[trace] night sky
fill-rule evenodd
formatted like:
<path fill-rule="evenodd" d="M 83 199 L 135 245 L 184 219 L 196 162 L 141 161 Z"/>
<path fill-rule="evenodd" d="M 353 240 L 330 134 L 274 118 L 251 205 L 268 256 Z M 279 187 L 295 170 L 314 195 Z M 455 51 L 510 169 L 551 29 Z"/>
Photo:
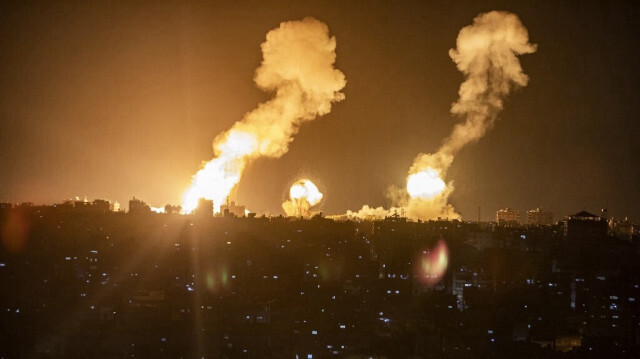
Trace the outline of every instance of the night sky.
<path fill-rule="evenodd" d="M 202 162 L 212 159 L 212 139 L 272 95 L 258 89 L 252 79 L 262 59 L 260 48 L 267 32 L 284 22 L 311 16 L 326 23 L 337 40 L 336 67 L 346 75 L 345 100 L 334 105 L 331 113 L 303 125 L 286 155 L 279 159 L 260 158 L 250 164 L 235 193 L 236 199 L 255 212 L 279 214 L 290 185 L 302 176 L 313 180 L 325 196 L 320 210 L 329 215 L 370 206 L 390 206 L 384 192 L 391 185 L 404 186 L 407 172 L 417 154 L 436 150 L 456 122 L 449 112 L 463 78 L 448 55 L 461 28 L 470 24 L 477 14 L 495 9 L 515 12 L 529 32 L 530 41 L 538 45 L 537 52 L 519 57 L 524 71 L 530 78 L 529 85 L 510 94 L 494 128 L 482 140 L 461 150 L 445 178 L 457 186 L 449 200 L 465 219 L 477 219 L 479 206 L 484 220 L 494 219 L 497 208 L 511 207 L 523 211 L 541 206 L 554 212 L 556 220 L 584 209 L 596 213 L 607 207 L 610 215 L 640 221 L 639 63 L 640 3 L 634 2 L 547 1 L 543 2 L 411 1 L 397 2 L 367 1 L 239 1 L 203 3 L 123 1 L 87 2 L 71 1 L 58 4 L 31 2 L 1 3 L 0 15 L 0 201 L 51 204 L 76 196 L 117 200 L 124 205 L 133 195 L 152 205 L 178 204 Z"/>

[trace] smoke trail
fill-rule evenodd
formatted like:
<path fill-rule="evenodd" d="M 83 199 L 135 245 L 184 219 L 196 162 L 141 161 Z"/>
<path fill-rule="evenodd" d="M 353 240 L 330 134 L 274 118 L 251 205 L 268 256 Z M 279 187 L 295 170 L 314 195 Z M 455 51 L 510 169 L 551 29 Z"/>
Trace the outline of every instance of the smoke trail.
<path fill-rule="evenodd" d="M 473 25 L 462 28 L 457 39 L 457 49 L 451 49 L 449 53 L 458 68 L 466 77 L 459 90 L 460 99 L 452 105 L 451 114 L 465 118 L 465 122 L 456 125 L 452 133 L 444 142 L 440 152 L 454 155 L 465 145 L 482 137 L 494 124 L 497 114 L 503 107 L 503 99 L 514 88 L 526 86 L 529 79 L 522 69 L 517 55 L 532 53 L 536 51 L 536 45 L 529 43 L 527 30 L 521 23 L 516 15 L 506 12 L 493 11 L 476 17 Z"/>
<path fill-rule="evenodd" d="M 451 106 L 451 114 L 463 121 L 457 124 L 436 153 L 418 155 L 409 171 L 406 190 L 392 188 L 388 194 L 394 203 L 404 208 L 408 217 L 420 219 L 451 218 L 459 218 L 452 205 L 448 203 L 448 199 L 454 188 L 453 182 L 445 183 L 444 178 L 457 153 L 467 144 L 477 141 L 493 126 L 498 114 L 503 107 L 503 99 L 515 88 L 526 86 L 528 82 L 528 76 L 523 72 L 517 55 L 535 52 L 537 46 L 529 43 L 527 31 L 515 14 L 499 11 L 494 11 L 477 15 L 472 24 L 461 29 L 457 38 L 456 48 L 449 51 L 450 56 L 465 77 L 459 89 L 459 99 Z M 382 208 L 372 209 L 365 205 L 359 212 L 349 212 L 351 216 L 361 217 L 375 215 L 389 215 L 391 211 L 381 211 Z"/>
<path fill-rule="evenodd" d="M 289 195 L 290 199 L 284 202 L 282 206 L 288 216 L 311 217 L 311 208 L 320 202 L 323 198 L 323 194 L 318 189 L 313 182 L 307 179 L 303 179 L 296 182 L 291 186 Z"/>
<path fill-rule="evenodd" d="M 189 213 L 197 206 L 198 198 L 212 199 L 217 213 L 221 204 L 241 178 L 244 168 L 250 160 L 260 157 L 278 158 L 287 152 L 289 145 L 301 124 L 331 111 L 331 103 L 344 100 L 344 94 L 339 92 L 346 84 L 345 75 L 339 70 L 334 68 L 336 39 L 328 35 L 328 27 L 323 23 L 307 16 L 304 20 L 284 22 L 267 34 L 265 42 L 261 45 L 263 60 L 255 75 L 254 80 L 260 89 L 275 93 L 274 99 L 261 104 L 228 130 L 215 138 L 213 145 L 215 158 L 207 163 L 194 175 L 192 184 L 185 194 L 183 200 L 184 213 Z"/>
<path fill-rule="evenodd" d="M 409 185 L 413 182 L 433 188 L 433 184 L 425 183 L 425 173 L 435 172 L 440 180 L 445 176 L 457 153 L 467 144 L 478 141 L 494 124 L 500 111 L 503 107 L 503 99 L 515 88 L 527 86 L 528 76 L 523 72 L 517 55 L 532 53 L 536 51 L 536 45 L 530 44 L 527 30 L 515 14 L 499 11 L 493 11 L 479 15 L 473 20 L 473 24 L 465 27 L 459 33 L 455 49 L 450 49 L 449 54 L 459 70 L 465 75 L 465 81 L 460 85 L 459 98 L 451 107 L 451 113 L 464 121 L 457 124 L 436 153 L 418 155 L 409 171 L 408 184 L 409 199 L 407 205 L 407 213 L 412 217 L 427 219 L 438 217 L 455 218 L 459 216 L 448 202 L 448 198 L 454 188 L 452 181 L 434 194 L 423 191 L 412 191 Z"/>

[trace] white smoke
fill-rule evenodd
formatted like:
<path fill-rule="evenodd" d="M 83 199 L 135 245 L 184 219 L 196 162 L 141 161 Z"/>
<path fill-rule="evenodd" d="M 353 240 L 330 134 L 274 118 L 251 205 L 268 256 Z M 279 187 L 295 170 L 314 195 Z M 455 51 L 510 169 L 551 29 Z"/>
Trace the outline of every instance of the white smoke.
<path fill-rule="evenodd" d="M 469 26 L 464 27 L 459 33 L 456 44 L 456 49 L 450 49 L 449 55 L 466 78 L 459 88 L 459 99 L 451 106 L 451 113 L 460 121 L 435 154 L 419 154 L 409 170 L 408 183 L 422 189 L 413 194 L 407 193 L 407 189 L 390 191 L 393 202 L 404 208 L 408 217 L 417 219 L 460 218 L 453 207 L 447 200 L 454 189 L 452 180 L 442 187 L 446 174 L 456 155 L 465 146 L 480 139 L 494 124 L 500 111 L 503 107 L 503 99 L 515 88 L 526 86 L 528 82 L 528 76 L 524 74 L 517 56 L 535 52 L 537 46 L 529 43 L 528 32 L 515 14 L 501 11 L 493 11 L 478 15 Z M 415 182 L 421 178 L 429 182 L 421 185 Z M 433 181 L 432 173 L 436 173 L 441 181 Z M 370 213 L 366 205 L 361 212 Z"/>
<path fill-rule="evenodd" d="M 346 214 L 347 219 L 355 219 L 374 220 L 384 218 L 392 215 L 398 213 L 398 208 L 392 208 L 388 210 L 382 207 L 382 206 L 374 208 L 367 205 L 364 205 L 359 211 L 355 212 L 348 210 Z"/>
<path fill-rule="evenodd" d="M 444 178 L 457 153 L 467 144 L 478 141 L 486 132 L 492 128 L 503 105 L 503 99 L 515 88 L 526 86 L 529 78 L 523 71 L 517 56 L 535 52 L 537 46 L 529 43 L 528 32 L 515 14 L 501 11 L 493 11 L 479 15 L 473 20 L 473 24 L 465 27 L 459 33 L 455 49 L 450 49 L 449 54 L 459 70 L 465 75 L 465 81 L 460 85 L 459 98 L 451 107 L 451 114 L 463 121 L 455 125 L 451 134 L 446 138 L 438 151 L 433 154 L 421 154 L 417 156 L 409 172 L 410 176 L 432 169 L 439 172 L 440 178 Z M 408 215 L 415 218 L 430 219 L 437 217 L 457 218 L 459 216 L 448 202 L 448 198 L 454 188 L 453 183 L 449 182 L 445 190 L 430 198 L 410 197 L 406 206 Z"/>

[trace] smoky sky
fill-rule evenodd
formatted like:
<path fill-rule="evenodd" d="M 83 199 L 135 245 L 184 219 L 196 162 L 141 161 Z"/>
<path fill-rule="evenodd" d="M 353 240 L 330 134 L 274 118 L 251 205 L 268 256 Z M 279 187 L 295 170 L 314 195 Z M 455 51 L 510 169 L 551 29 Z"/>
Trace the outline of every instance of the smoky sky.
<path fill-rule="evenodd" d="M 331 215 L 359 209 L 363 204 L 389 206 L 385 192 L 390 185 L 404 186 L 407 170 L 417 154 L 437 150 L 456 123 L 449 112 L 463 78 L 449 56 L 461 28 L 470 24 L 479 13 L 502 9 L 517 15 L 538 47 L 536 53 L 519 58 L 529 85 L 510 94 L 493 128 L 483 138 L 460 151 L 446 176 L 456 187 L 449 200 L 465 219 L 476 219 L 480 207 L 483 220 L 492 219 L 499 208 L 512 207 L 523 211 L 540 206 L 554 211 L 556 219 L 583 210 L 595 212 L 608 207 L 609 215 L 640 220 L 640 139 L 638 84 L 639 46 L 635 38 L 640 6 L 632 2 L 565 1 L 561 2 L 471 1 L 409 1 L 398 4 L 384 1 L 306 1 L 134 2 L 2 2 L 0 13 L 0 202 L 55 203 L 71 197 L 103 198 L 124 203 L 135 196 L 155 206 L 179 203 L 195 172 L 213 155 L 212 140 L 270 96 L 257 88 L 252 78 L 261 61 L 260 45 L 269 31 L 284 22 L 311 16 L 325 23 L 337 41 L 335 66 L 346 75 L 345 99 L 333 106 L 331 113 L 301 127 L 287 154 L 278 159 L 262 158 L 250 163 L 232 196 L 255 212 L 279 214 L 291 184 L 301 178 L 311 179 L 325 196 L 319 210 Z"/>

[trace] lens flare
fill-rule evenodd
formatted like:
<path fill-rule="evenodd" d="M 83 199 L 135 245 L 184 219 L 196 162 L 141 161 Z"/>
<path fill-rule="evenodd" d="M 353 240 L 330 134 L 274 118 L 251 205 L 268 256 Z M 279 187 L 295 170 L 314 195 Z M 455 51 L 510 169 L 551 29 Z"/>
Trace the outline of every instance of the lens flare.
<path fill-rule="evenodd" d="M 437 284 L 442 278 L 445 273 L 448 266 L 449 254 L 448 248 L 444 240 L 440 239 L 432 251 L 427 250 L 423 251 L 418 261 L 417 260 L 418 266 L 416 269 L 417 273 L 417 278 L 422 282 L 429 285 Z"/>
<path fill-rule="evenodd" d="M 446 188 L 446 184 L 440 177 L 438 171 L 428 167 L 426 170 L 410 175 L 407 180 L 407 191 L 412 198 L 416 198 L 429 199 L 442 192 Z"/>
<path fill-rule="evenodd" d="M 307 179 L 303 179 L 294 183 L 291 187 L 289 193 L 290 200 L 284 202 L 282 206 L 288 216 L 297 216 L 308 217 L 312 214 L 310 211 L 311 207 L 319 203 L 323 199 L 323 194 L 318 189 L 316 185 L 311 181 Z"/>

